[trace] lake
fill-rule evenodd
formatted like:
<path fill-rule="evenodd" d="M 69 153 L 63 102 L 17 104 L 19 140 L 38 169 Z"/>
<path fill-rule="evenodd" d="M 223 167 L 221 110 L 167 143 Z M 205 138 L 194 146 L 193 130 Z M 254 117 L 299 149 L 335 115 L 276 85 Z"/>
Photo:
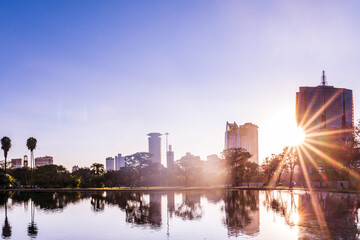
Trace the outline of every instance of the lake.
<path fill-rule="evenodd" d="M 45 192 L 41 193 L 19 192 L 0 192 L 0 215 L 2 219 L 2 238 L 9 239 L 144 239 L 323 239 L 327 238 L 338 239 L 358 239 L 360 230 L 358 209 L 360 201 L 359 195 L 355 194 L 316 192 L 312 194 L 302 191 L 215 190 L 207 191 L 176 191 L 126 192 L 122 191 L 92 192 Z"/>

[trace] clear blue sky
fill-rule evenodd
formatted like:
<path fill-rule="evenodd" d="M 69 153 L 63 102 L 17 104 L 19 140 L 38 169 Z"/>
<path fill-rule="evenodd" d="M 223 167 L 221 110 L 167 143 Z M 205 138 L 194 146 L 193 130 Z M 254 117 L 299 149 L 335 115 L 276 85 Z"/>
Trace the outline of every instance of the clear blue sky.
<path fill-rule="evenodd" d="M 360 83 L 360 1 L 156 1 L 0 1 L 0 136 L 9 136 L 13 141 L 13 147 L 9 153 L 9 158 L 22 157 L 27 151 L 25 144 L 27 137 L 34 136 L 39 140 L 35 156 L 53 155 L 55 163 L 64 165 L 69 168 L 73 165 L 88 166 L 94 162 L 105 162 L 105 157 L 121 153 L 125 155 L 140 151 L 147 151 L 147 132 L 169 132 L 176 160 L 189 151 L 205 159 L 207 155 L 221 152 L 224 146 L 225 121 L 234 121 L 238 123 L 253 122 L 259 126 L 259 147 L 261 159 L 272 153 L 278 153 L 286 143 L 287 126 L 293 125 L 295 120 L 295 93 L 301 85 L 315 86 L 319 84 L 322 70 L 326 70 L 329 83 L 334 86 L 353 89 L 356 120 Z"/>

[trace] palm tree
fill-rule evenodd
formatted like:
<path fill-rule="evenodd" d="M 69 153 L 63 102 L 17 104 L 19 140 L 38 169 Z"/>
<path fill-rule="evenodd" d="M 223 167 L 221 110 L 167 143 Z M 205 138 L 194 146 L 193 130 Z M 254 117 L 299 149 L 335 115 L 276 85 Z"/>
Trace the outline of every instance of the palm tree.
<path fill-rule="evenodd" d="M 9 151 L 12 145 L 11 144 L 11 140 L 10 138 L 5 136 L 1 140 L 1 145 L 4 152 L 5 162 L 5 173 L 6 175 L 6 171 L 7 159 L 8 151 Z"/>
<path fill-rule="evenodd" d="M 31 165 L 31 169 L 33 169 L 34 165 L 34 161 L 33 150 L 36 149 L 37 142 L 36 138 L 31 137 L 27 139 L 27 143 L 26 144 L 27 148 L 31 151 L 31 161 L 30 159 Z"/>
<path fill-rule="evenodd" d="M 93 163 L 90 168 L 95 171 L 95 175 L 98 176 L 99 176 L 106 171 L 104 169 L 104 164 L 98 163 Z"/>

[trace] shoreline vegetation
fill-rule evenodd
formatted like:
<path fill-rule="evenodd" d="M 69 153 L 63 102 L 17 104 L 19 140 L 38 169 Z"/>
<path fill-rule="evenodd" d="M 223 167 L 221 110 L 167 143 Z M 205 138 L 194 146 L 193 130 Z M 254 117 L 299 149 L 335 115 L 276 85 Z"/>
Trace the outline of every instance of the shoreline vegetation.
<path fill-rule="evenodd" d="M 161 192 L 168 191 L 202 191 L 227 190 L 259 190 L 266 191 L 266 190 L 295 191 L 310 192 L 310 189 L 301 187 L 295 187 L 291 188 L 287 187 L 250 187 L 244 186 L 230 187 L 194 187 L 176 186 L 178 187 L 171 186 L 167 187 L 161 186 L 153 186 L 149 187 L 114 187 L 92 188 L 0 188 L 0 191 L 6 191 L 37 192 L 93 192 L 114 191 L 135 192 L 142 191 L 140 192 L 157 191 Z M 328 192 L 339 193 L 360 194 L 359 190 L 344 189 L 330 188 L 313 188 L 312 191 L 317 192 Z"/>

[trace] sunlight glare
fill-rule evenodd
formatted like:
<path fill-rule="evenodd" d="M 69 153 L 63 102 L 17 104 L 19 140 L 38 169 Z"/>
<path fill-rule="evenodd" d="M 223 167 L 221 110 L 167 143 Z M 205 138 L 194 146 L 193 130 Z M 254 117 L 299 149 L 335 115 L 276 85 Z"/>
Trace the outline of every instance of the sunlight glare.
<path fill-rule="evenodd" d="M 305 134 L 302 128 L 300 127 L 296 127 L 298 128 L 294 129 L 291 135 L 291 138 L 289 140 L 290 145 L 294 146 L 298 146 L 302 144 L 304 142 L 305 138 Z"/>

